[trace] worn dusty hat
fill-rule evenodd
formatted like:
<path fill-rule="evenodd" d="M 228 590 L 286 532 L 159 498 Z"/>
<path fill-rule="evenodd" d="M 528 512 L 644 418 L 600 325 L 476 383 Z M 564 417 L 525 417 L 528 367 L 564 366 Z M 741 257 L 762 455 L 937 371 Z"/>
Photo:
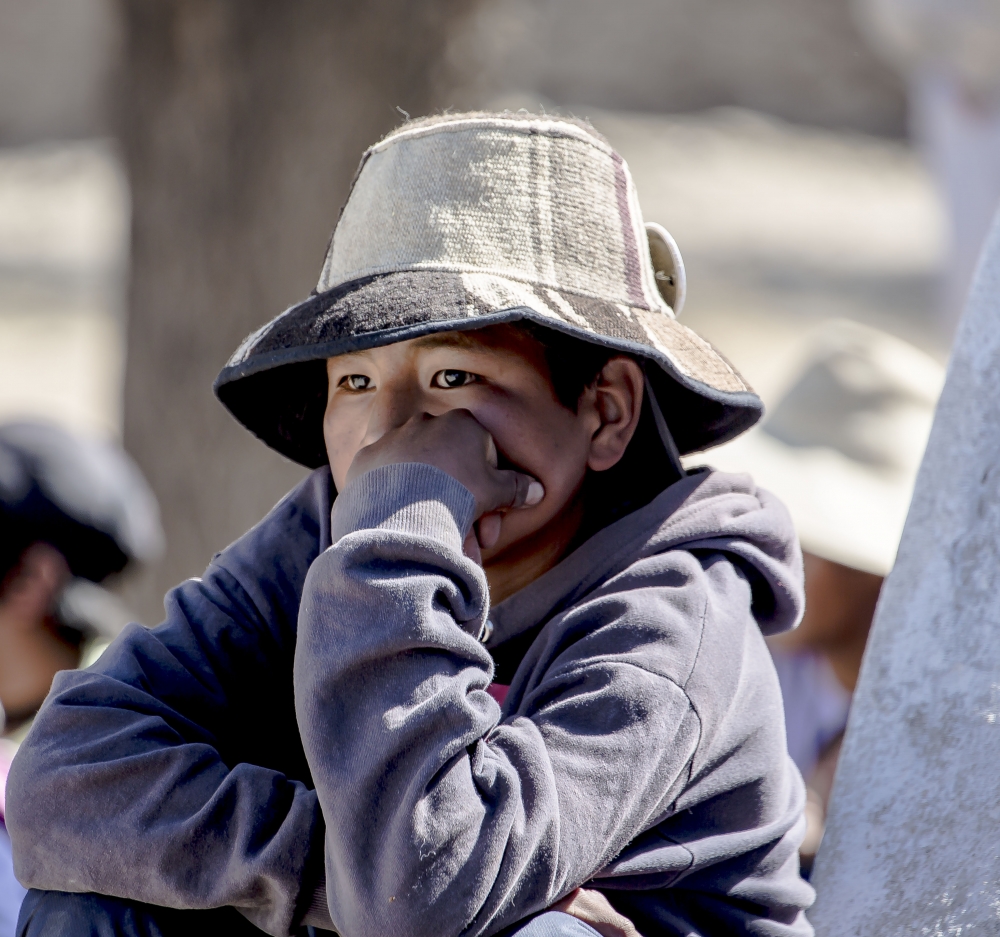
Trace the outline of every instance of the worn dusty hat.
<path fill-rule="evenodd" d="M 838 320 L 824 325 L 807 341 L 798 377 L 763 425 L 711 454 L 711 464 L 728 471 L 749 471 L 757 483 L 777 494 L 789 508 L 804 549 L 832 561 L 879 575 L 886 575 L 892 567 L 945 371 L 931 357 L 896 337 L 853 322 Z"/>
<path fill-rule="evenodd" d="M 239 421 L 274 449 L 309 467 L 327 462 L 321 427 L 327 389 L 324 358 L 447 330 L 468 329 L 523 319 L 650 361 L 647 374 L 681 453 L 701 450 L 736 436 L 761 417 L 762 402 L 734 369 L 709 343 L 676 320 L 685 289 L 683 263 L 672 239 L 661 227 L 643 224 L 634 186 L 625 162 L 593 128 L 574 120 L 529 115 L 476 113 L 409 121 L 366 152 L 334 233 L 315 292 L 245 339 L 214 383 L 217 396 Z"/>

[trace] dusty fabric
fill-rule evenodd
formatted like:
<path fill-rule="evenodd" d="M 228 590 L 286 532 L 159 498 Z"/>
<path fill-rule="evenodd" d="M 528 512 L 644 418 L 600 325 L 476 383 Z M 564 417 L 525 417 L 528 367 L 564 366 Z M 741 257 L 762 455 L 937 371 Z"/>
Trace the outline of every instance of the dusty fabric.
<path fill-rule="evenodd" d="M 759 398 L 721 354 L 678 320 L 659 289 L 636 191 L 625 161 L 591 127 L 561 118 L 507 114 L 470 114 L 409 122 L 366 152 L 336 228 L 313 296 L 288 310 L 246 338 L 216 380 L 216 393 L 238 420 L 272 447 L 303 464 L 322 465 L 326 455 L 317 441 L 316 390 L 326 376 L 310 365 L 331 356 L 447 329 L 470 328 L 525 318 L 589 341 L 643 357 L 661 375 L 667 397 L 684 397 L 673 430 L 682 452 L 699 450 L 729 439 L 753 424 L 763 412 Z M 666 294 L 675 296 L 685 277 L 679 251 L 662 249 L 669 235 L 657 227 L 655 237 L 662 276 L 674 282 Z"/>
<path fill-rule="evenodd" d="M 801 562 L 789 520 L 781 505 L 742 476 L 702 471 L 668 488 L 646 507 L 605 528 L 543 577 L 491 610 L 482 571 L 460 552 L 474 510 L 468 490 L 427 465 L 395 465 L 361 476 L 339 496 L 330 526 L 330 473 L 318 470 L 252 531 L 216 558 L 202 579 L 185 583 L 168 596 L 168 622 L 151 632 L 132 627 L 87 673 L 62 673 L 12 767 L 7 806 L 18 874 L 32 888 L 100 892 L 183 909 L 232 905 L 271 934 L 287 934 L 313 902 L 323 874 L 331 924 L 344 936 L 493 934 L 548 906 L 581 883 L 593 882 L 648 935 L 810 935 L 803 912 L 813 894 L 796 872 L 805 792 L 786 751 L 778 683 L 762 635 L 792 627 L 802 609 Z M 502 708 L 487 692 L 496 651 L 536 628 Z"/>

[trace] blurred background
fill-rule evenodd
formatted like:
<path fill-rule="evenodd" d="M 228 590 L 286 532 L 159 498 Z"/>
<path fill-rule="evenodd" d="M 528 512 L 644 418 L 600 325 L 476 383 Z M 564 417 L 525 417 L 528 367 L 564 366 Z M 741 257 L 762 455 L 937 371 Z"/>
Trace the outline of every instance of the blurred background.
<path fill-rule="evenodd" d="M 899 336 L 942 363 L 976 249 L 998 194 L 995 70 L 1000 53 L 983 35 L 982 18 L 996 17 L 995 2 L 960 4 L 965 25 L 943 28 L 930 0 L 756 0 L 424 0 L 32 0 L 0 0 L 0 419 L 36 415 L 125 444 L 158 497 L 167 541 L 164 556 L 116 587 L 140 621 L 156 624 L 166 588 L 201 571 L 211 556 L 261 517 L 304 472 L 255 441 L 226 414 L 210 392 L 215 373 L 246 334 L 310 291 L 361 150 L 404 118 L 443 108 L 516 107 L 588 116 L 621 152 L 633 170 L 646 218 L 667 226 L 689 264 L 689 297 L 682 319 L 717 344 L 772 404 L 793 381 L 804 338 L 830 320 L 851 319 Z M 966 74 L 951 66 L 972 48 L 978 65 Z"/>

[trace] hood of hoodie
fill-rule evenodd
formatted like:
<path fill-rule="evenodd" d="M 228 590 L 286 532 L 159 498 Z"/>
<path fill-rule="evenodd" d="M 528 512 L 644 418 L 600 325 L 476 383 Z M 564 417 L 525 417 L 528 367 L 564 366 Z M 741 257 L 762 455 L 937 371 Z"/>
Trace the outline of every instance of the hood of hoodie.
<path fill-rule="evenodd" d="M 756 486 L 746 473 L 725 473 L 707 467 L 697 469 L 666 489 L 644 507 L 598 531 L 547 573 L 491 609 L 492 632 L 487 647 L 495 647 L 557 614 L 639 559 L 675 550 L 726 554 L 744 573 L 752 589 L 752 614 L 765 637 L 793 629 L 799 623 L 804 607 L 802 554 L 790 515 L 776 496 Z"/>

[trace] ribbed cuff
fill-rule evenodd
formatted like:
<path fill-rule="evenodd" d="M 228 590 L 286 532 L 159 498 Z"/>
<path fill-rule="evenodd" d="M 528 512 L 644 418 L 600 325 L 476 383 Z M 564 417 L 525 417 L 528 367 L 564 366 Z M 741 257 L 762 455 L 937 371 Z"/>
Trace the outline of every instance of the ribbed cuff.
<path fill-rule="evenodd" d="M 448 543 L 460 552 L 475 515 L 475 501 L 469 490 L 445 472 L 426 463 L 398 463 L 377 468 L 352 481 L 336 499 L 332 514 L 331 536 L 334 543 L 347 534 L 360 530 L 381 529 L 422 535 Z"/>
<path fill-rule="evenodd" d="M 310 903 L 301 923 L 306 926 L 311 926 L 325 931 L 335 932 L 327 901 L 325 874 L 317 885 L 311 898 Z"/>

